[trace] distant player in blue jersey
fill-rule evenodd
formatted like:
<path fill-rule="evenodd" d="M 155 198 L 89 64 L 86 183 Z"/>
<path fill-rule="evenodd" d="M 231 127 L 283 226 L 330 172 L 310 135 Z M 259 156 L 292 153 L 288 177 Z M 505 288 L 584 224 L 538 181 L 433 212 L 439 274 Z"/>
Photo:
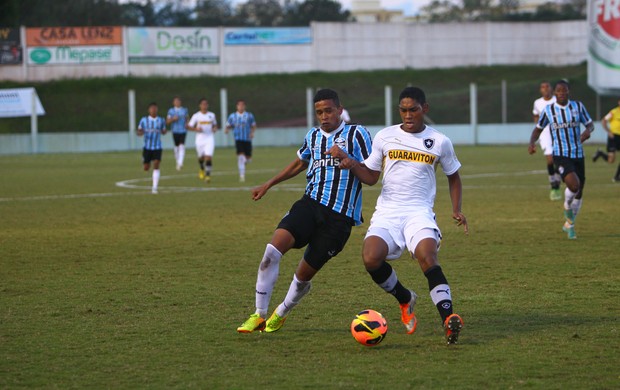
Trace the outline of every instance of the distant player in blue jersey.
<path fill-rule="evenodd" d="M 160 171 L 159 167 L 162 155 L 162 150 L 161 135 L 166 133 L 166 123 L 163 118 L 157 116 L 158 110 L 157 103 L 149 103 L 148 110 L 149 115 L 141 118 L 138 126 L 137 133 L 140 136 L 144 136 L 143 159 L 144 170 L 147 171 L 150 169 L 151 162 L 153 162 L 152 184 L 152 193 L 157 195 L 158 189 L 158 184 L 160 176 Z"/>
<path fill-rule="evenodd" d="M 182 102 L 180 97 L 176 96 L 173 100 L 173 107 L 168 110 L 166 120 L 166 124 L 170 126 L 172 133 L 174 144 L 174 152 L 177 172 L 182 169 L 185 155 L 185 141 L 187 132 L 186 125 L 189 119 L 188 109 L 182 106 Z"/>
<path fill-rule="evenodd" d="M 240 182 L 245 182 L 245 172 L 246 164 L 251 161 L 252 153 L 252 141 L 256 128 L 256 122 L 254 116 L 251 112 L 246 111 L 246 104 L 244 100 L 238 100 L 236 106 L 237 111 L 228 117 L 225 131 L 226 135 L 232 128 L 238 159 L 238 166 Z"/>
<path fill-rule="evenodd" d="M 259 265 L 256 286 L 256 311 L 236 330 L 242 334 L 260 330 L 273 333 L 281 328 L 288 314 L 310 290 L 312 278 L 328 261 L 342 250 L 350 235 L 352 226 L 361 224 L 362 190 L 361 182 L 348 170 L 339 168 L 340 159 L 326 154 L 333 145 L 338 145 L 347 151 L 351 157 L 358 161 L 367 159 L 372 149 L 370 133 L 361 125 L 347 125 L 340 118 L 342 108 L 336 91 L 323 89 L 317 92 L 313 99 L 316 117 L 321 126 L 310 129 L 301 148 L 297 151 L 297 158 L 273 178 L 252 190 L 252 198 L 259 201 L 271 187 L 306 171 L 307 184 L 304 196 L 293 204 L 276 229 Z M 292 282 L 284 300 L 266 321 L 271 295 L 278 277 L 280 260 L 289 249 L 307 247 L 296 269 Z"/>
<path fill-rule="evenodd" d="M 564 207 L 565 222 L 563 228 L 569 239 L 575 239 L 576 235 L 574 227 L 576 217 L 582 205 L 582 199 L 585 182 L 585 167 L 582 143 L 589 139 L 594 129 L 593 121 L 582 103 L 578 101 L 569 100 L 569 83 L 562 80 L 556 83 L 554 90 L 556 102 L 545 107 L 536 126 L 533 130 L 528 148 L 530 154 L 536 153 L 535 144 L 545 126 L 549 125 L 553 143 L 553 160 L 556 168 L 566 185 Z M 585 125 L 585 131 L 581 132 L 581 125 Z"/>

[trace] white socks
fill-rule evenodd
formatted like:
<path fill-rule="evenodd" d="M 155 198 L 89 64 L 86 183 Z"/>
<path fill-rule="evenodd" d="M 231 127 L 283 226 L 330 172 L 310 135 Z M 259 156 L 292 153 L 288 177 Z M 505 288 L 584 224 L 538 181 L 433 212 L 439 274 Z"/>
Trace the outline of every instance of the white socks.
<path fill-rule="evenodd" d="M 176 153 L 177 148 L 175 148 L 175 155 L 178 167 L 179 166 L 183 166 L 184 159 L 185 155 L 185 146 L 186 145 L 182 144 L 178 146 L 178 156 Z"/>
<path fill-rule="evenodd" d="M 244 177 L 245 176 L 245 172 L 246 158 L 244 155 L 240 154 L 239 156 L 238 154 L 238 168 L 240 177 Z"/>
<path fill-rule="evenodd" d="M 153 169 L 152 176 L 153 185 L 152 189 L 155 190 L 157 190 L 160 177 L 160 170 L 158 169 Z"/>
<path fill-rule="evenodd" d="M 283 302 L 276 308 L 276 312 L 280 317 L 284 317 L 290 313 L 290 312 L 310 290 L 311 286 L 311 281 L 299 281 L 295 274 L 294 276 L 286 296 Z"/>
<path fill-rule="evenodd" d="M 571 210 L 572 208 L 573 216 L 573 223 L 576 218 L 580 210 L 582 203 L 582 199 L 574 199 L 570 206 Z"/>
<path fill-rule="evenodd" d="M 279 265 L 282 255 L 272 244 L 267 244 L 266 249 L 259 267 L 256 285 L 256 312 L 263 318 L 265 318 L 267 314 L 270 300 L 279 272 Z"/>
<path fill-rule="evenodd" d="M 392 271 L 390 275 L 386 281 L 378 285 L 387 292 L 389 293 L 393 291 L 396 286 L 398 282 L 398 279 L 395 271 L 392 268 Z"/>
<path fill-rule="evenodd" d="M 565 190 L 565 194 L 564 209 L 567 210 L 571 208 L 571 205 L 577 193 L 572 192 L 568 187 Z"/>

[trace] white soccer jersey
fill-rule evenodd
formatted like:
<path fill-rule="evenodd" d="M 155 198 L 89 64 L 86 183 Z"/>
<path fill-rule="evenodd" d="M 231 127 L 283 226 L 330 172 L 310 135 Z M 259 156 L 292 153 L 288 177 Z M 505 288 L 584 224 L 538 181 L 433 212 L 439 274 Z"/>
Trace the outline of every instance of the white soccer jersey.
<path fill-rule="evenodd" d="M 540 116 L 545 107 L 548 105 L 556 102 L 556 97 L 552 95 L 552 98 L 546 101 L 543 97 L 539 98 L 534 102 L 533 107 L 533 112 L 532 110 L 533 115 Z"/>
<path fill-rule="evenodd" d="M 542 131 L 539 140 L 540 145 L 543 151 L 544 155 L 553 155 L 553 146 L 551 134 L 549 128 L 548 124 Z M 544 110 L 546 106 L 552 104 L 556 102 L 556 97 L 552 95 L 552 99 L 546 100 L 542 97 L 534 101 L 532 114 L 535 115 L 540 116 Z"/>
<path fill-rule="evenodd" d="M 400 213 L 432 209 L 436 193 L 436 181 L 435 172 L 439 163 L 446 175 L 451 175 L 457 172 L 461 165 L 456 156 L 451 141 L 445 135 L 428 126 L 421 133 L 408 133 L 401 129 L 399 124 L 385 128 L 378 132 L 373 141 L 372 154 L 363 162 L 367 167 L 376 171 L 383 171 L 383 187 L 377 202 L 376 210 L 392 210 Z"/>
<path fill-rule="evenodd" d="M 193 128 L 197 126 L 201 129 L 201 132 L 197 133 L 196 142 L 199 143 L 203 141 L 203 138 L 211 138 L 213 134 L 213 129 L 217 124 L 216 116 L 213 112 L 207 111 L 205 114 L 199 111 L 192 115 L 188 125 Z"/>

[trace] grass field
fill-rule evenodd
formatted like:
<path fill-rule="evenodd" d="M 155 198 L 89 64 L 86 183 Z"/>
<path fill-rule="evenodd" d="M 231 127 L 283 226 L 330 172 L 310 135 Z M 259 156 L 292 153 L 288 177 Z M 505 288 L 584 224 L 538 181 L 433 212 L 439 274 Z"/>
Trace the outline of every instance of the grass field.
<path fill-rule="evenodd" d="M 577 241 L 568 241 L 562 230 L 561 204 L 549 201 L 542 155 L 528 156 L 525 147 L 457 147 L 465 189 L 463 209 L 469 219 L 471 233 L 467 237 L 451 223 L 445 176 L 439 175 L 436 215 L 444 236 L 440 260 L 452 287 L 455 306 L 466 323 L 458 346 L 447 347 L 423 277 L 416 264 L 404 257 L 393 264 L 403 282 L 420 293 L 417 333 L 405 335 L 395 301 L 373 284 L 361 265 L 360 248 L 367 224 L 354 229 L 346 249 L 317 275 L 312 291 L 290 316 L 282 330 L 273 334 L 237 334 L 235 329 L 253 310 L 256 271 L 266 243 L 278 221 L 303 191 L 304 177 L 292 179 L 257 203 L 250 200 L 249 187 L 262 182 L 294 158 L 294 148 L 258 148 L 244 188 L 237 182 L 236 161 L 232 149 L 216 150 L 214 180 L 208 188 L 197 180 L 192 160 L 181 173 L 174 172 L 172 151 L 165 151 L 160 195 L 150 195 L 150 175 L 142 172 L 139 153 L 75 154 L 0 157 L 0 388 L 207 388 L 228 389 L 267 388 L 473 388 L 610 389 L 620 387 L 620 306 L 620 279 L 618 205 L 620 185 L 610 183 L 615 167 L 587 160 L 587 184 L 582 212 L 577 221 Z M 354 314 L 369 307 L 386 315 L 390 329 L 382 345 L 371 349 L 357 344 L 347 330 Z M 283 260 L 272 308 L 283 298 L 302 251 L 291 251 Z M 379 187 L 365 189 L 364 212 L 368 221 L 379 192 Z"/>

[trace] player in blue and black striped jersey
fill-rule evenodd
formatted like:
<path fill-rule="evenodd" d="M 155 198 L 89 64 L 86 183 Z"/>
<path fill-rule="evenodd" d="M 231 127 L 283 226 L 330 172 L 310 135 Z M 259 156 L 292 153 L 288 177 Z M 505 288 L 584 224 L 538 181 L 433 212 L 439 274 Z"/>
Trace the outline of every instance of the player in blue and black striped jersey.
<path fill-rule="evenodd" d="M 354 160 L 363 161 L 369 156 L 372 148 L 370 134 L 362 125 L 346 124 L 340 118 L 342 108 L 336 91 L 323 89 L 317 92 L 313 99 L 316 117 L 321 126 L 310 129 L 297 153 L 297 158 L 279 173 L 262 185 L 251 190 L 254 201 L 261 199 L 271 187 L 306 171 L 307 184 L 305 194 L 294 204 L 279 224 L 267 246 L 259 267 L 256 285 L 256 311 L 236 330 L 241 333 L 248 333 L 258 330 L 273 332 L 281 328 L 288 314 L 310 290 L 311 279 L 328 261 L 342 250 L 350 235 L 352 226 L 362 224 L 362 184 L 350 171 L 339 167 L 341 160 L 328 154 L 331 147 L 337 145 L 344 149 Z M 299 263 L 285 299 L 276 309 L 269 319 L 265 321 L 272 292 L 278 277 L 280 258 L 290 249 L 307 247 Z"/>
<path fill-rule="evenodd" d="M 545 126 L 549 125 L 553 143 L 553 160 L 556 168 L 566 185 L 564 207 L 565 222 L 563 228 L 569 239 L 575 239 L 576 235 L 574 227 L 575 219 L 581 207 L 585 179 L 585 167 L 582 143 L 589 139 L 594 129 L 593 121 L 582 103 L 578 101 L 569 100 L 569 84 L 564 79 L 556 83 L 554 90 L 556 102 L 546 106 L 540 116 L 538 123 L 532 133 L 528 150 L 530 154 L 536 153 L 535 144 Z M 581 125 L 585 125 L 585 131 L 581 132 Z"/>
<path fill-rule="evenodd" d="M 149 103 L 148 110 L 149 115 L 141 118 L 137 131 L 137 135 L 144 136 L 143 159 L 143 165 L 145 172 L 150 169 L 151 162 L 153 162 L 152 185 L 152 193 L 156 194 L 158 190 L 158 184 L 160 176 L 160 171 L 159 167 L 162 155 L 162 148 L 161 135 L 166 133 L 166 123 L 163 118 L 157 116 L 158 110 L 157 103 Z"/>

